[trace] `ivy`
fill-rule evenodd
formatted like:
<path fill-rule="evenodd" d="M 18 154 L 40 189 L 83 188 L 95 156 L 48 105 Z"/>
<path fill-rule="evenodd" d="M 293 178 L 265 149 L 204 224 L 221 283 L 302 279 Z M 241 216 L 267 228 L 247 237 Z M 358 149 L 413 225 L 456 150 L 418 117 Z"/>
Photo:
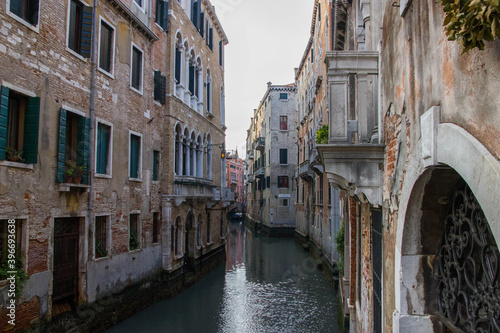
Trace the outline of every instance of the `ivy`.
<path fill-rule="evenodd" d="M 472 49 L 477 48 L 483 50 L 485 45 L 485 41 L 492 41 L 500 37 L 500 0 L 440 0 L 446 15 L 443 25 L 445 32 L 449 40 L 456 40 L 462 47 L 464 53 Z"/>
<path fill-rule="evenodd" d="M 28 278 L 27 274 L 26 274 L 22 268 L 23 267 L 22 262 L 20 257 L 16 257 L 15 260 L 15 289 L 15 298 L 18 299 L 22 294 L 24 289 L 24 285 Z M 6 259 L 0 262 L 0 281 L 5 280 L 13 274 L 9 273 L 12 270 L 9 265 Z M 0 255 L 1 258 L 1 252 Z"/>
<path fill-rule="evenodd" d="M 325 124 L 317 131 L 316 136 L 316 143 L 319 144 L 328 144 L 328 129 L 329 131 L 328 125 Z"/>
<path fill-rule="evenodd" d="M 336 264 L 336 267 L 339 272 L 339 274 L 343 276 L 344 274 L 344 261 L 345 237 L 344 239 L 345 233 L 345 229 L 343 221 L 342 221 L 340 225 L 340 229 L 339 230 L 335 236 L 336 250 L 339 254 L 339 259 Z"/>

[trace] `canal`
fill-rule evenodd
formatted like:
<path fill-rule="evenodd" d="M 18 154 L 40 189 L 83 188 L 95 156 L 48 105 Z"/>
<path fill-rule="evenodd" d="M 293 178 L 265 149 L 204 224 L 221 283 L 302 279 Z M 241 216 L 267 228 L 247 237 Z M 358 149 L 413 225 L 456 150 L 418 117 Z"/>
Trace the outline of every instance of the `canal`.
<path fill-rule="evenodd" d="M 227 240 L 227 256 L 226 265 L 219 266 L 194 285 L 173 298 L 161 301 L 118 324 L 106 332 L 214 332 L 227 333 L 286 332 L 339 332 L 337 322 L 337 294 L 322 272 L 316 268 L 315 259 L 291 238 L 269 238 L 255 235 L 240 222 L 230 222 Z"/>

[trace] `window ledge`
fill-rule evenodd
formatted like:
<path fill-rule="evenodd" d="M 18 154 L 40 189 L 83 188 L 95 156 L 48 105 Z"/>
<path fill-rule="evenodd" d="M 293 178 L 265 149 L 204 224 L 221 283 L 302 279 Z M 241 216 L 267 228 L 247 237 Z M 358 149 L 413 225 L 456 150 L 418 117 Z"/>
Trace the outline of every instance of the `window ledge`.
<path fill-rule="evenodd" d="M 185 256 L 182 254 L 177 254 L 173 256 L 175 257 L 174 258 L 177 260 L 182 258 Z"/>
<path fill-rule="evenodd" d="M 206 114 L 207 114 L 207 118 L 211 119 L 215 117 L 214 116 L 210 111 L 207 111 Z"/>
<path fill-rule="evenodd" d="M 34 165 L 33 164 L 29 164 L 17 162 L 8 161 L 4 160 L 5 161 L 0 161 L 0 166 L 4 166 L 17 168 L 21 169 L 32 170 L 34 169 Z"/>
<path fill-rule="evenodd" d="M 103 257 L 95 258 L 94 256 L 94 261 L 96 262 L 103 261 L 108 259 L 112 259 L 111 258 L 110 256 L 105 256 L 107 257 Z"/>
<path fill-rule="evenodd" d="M 132 254 L 137 253 L 142 251 L 142 248 L 140 248 L 133 250 L 129 250 L 129 254 Z"/>
<path fill-rule="evenodd" d="M 97 67 L 98 71 L 103 74 L 112 79 L 115 79 L 114 74 L 115 73 L 110 73 L 98 66 Z"/>
<path fill-rule="evenodd" d="M 94 176 L 96 178 L 100 178 L 111 179 L 112 177 L 112 175 L 104 174 L 95 173 Z"/>
<path fill-rule="evenodd" d="M 142 182 L 142 179 L 138 178 L 130 178 L 129 176 L 129 181 L 140 182 Z"/>
<path fill-rule="evenodd" d="M 87 59 L 82 56 L 78 53 L 66 46 L 66 51 L 72 55 L 85 62 L 87 62 Z"/>
<path fill-rule="evenodd" d="M 30 23 L 26 21 L 10 11 L 11 10 L 7 10 L 7 15 L 11 17 L 17 21 L 21 23 L 30 29 L 38 33 L 39 33 L 40 19 L 40 17 L 39 17 L 37 25 L 33 25 Z"/>
<path fill-rule="evenodd" d="M 90 188 L 90 185 L 81 184 L 69 183 L 60 183 L 59 186 L 59 192 L 71 192 L 69 191 L 73 188 L 78 189 L 82 189 L 85 191 L 83 192 L 88 192 Z"/>
<path fill-rule="evenodd" d="M 213 244 L 215 243 L 213 242 L 208 242 L 206 245 L 206 247 L 208 247 L 212 245 Z"/>
<path fill-rule="evenodd" d="M 135 88 L 132 86 L 130 86 L 130 89 L 135 92 L 142 96 L 143 96 L 143 91 L 141 90 L 139 90 Z"/>

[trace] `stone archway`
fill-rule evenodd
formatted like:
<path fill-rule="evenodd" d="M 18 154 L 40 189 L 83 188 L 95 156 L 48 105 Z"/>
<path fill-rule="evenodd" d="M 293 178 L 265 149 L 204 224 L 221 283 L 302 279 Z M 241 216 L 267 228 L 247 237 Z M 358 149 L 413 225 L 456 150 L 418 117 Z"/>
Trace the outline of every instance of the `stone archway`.
<path fill-rule="evenodd" d="M 460 186 L 467 186 L 478 202 L 491 229 L 492 240 L 498 244 L 500 237 L 500 225 L 495 195 L 500 188 L 500 163 L 473 137 L 463 129 L 453 124 L 441 124 L 437 126 L 435 139 L 431 144 L 436 148 L 433 153 L 434 163 L 424 168 L 424 161 L 415 153 L 408 165 L 400 201 L 396 235 L 395 260 L 394 272 L 395 276 L 395 309 L 393 317 L 393 331 L 398 332 L 419 330 L 428 332 L 439 331 L 444 328 L 439 317 L 438 292 L 438 283 L 435 278 L 436 259 L 441 247 L 446 217 L 448 213 L 449 205 Z"/>

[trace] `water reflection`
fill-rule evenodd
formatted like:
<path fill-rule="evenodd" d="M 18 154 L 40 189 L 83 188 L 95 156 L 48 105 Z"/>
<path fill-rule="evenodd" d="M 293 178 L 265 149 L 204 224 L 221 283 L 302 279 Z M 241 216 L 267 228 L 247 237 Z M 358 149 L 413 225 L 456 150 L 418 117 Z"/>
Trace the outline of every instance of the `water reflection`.
<path fill-rule="evenodd" d="M 316 269 L 314 259 L 291 239 L 273 239 L 256 236 L 246 229 L 242 223 L 234 222 L 229 225 L 227 240 L 227 259 L 225 267 L 221 265 L 196 284 L 173 299 L 162 301 L 122 322 L 108 332 L 218 332 L 222 333 L 289 332 L 338 332 L 336 321 L 336 293 L 321 272 Z"/>

